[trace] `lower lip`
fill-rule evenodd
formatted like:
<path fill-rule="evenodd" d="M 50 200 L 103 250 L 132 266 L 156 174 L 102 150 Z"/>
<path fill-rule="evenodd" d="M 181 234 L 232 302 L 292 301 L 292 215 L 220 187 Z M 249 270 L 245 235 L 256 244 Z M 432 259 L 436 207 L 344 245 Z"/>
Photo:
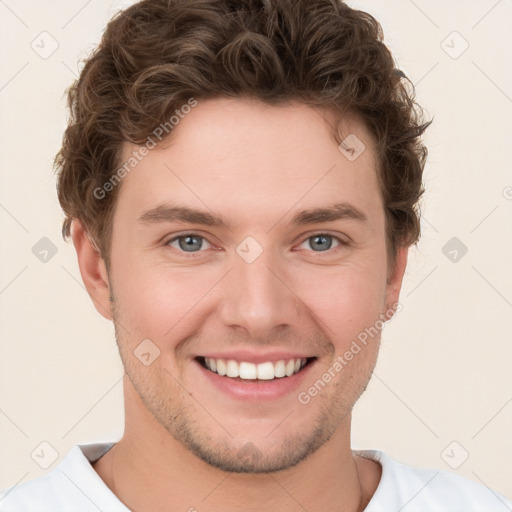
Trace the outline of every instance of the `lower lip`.
<path fill-rule="evenodd" d="M 316 359 L 311 361 L 299 372 L 289 377 L 276 378 L 272 380 L 239 380 L 219 375 L 203 367 L 198 361 L 194 361 L 201 373 L 210 383 L 222 392 L 235 399 L 249 401 L 270 401 L 282 398 L 298 390 L 301 384 L 316 363 Z"/>

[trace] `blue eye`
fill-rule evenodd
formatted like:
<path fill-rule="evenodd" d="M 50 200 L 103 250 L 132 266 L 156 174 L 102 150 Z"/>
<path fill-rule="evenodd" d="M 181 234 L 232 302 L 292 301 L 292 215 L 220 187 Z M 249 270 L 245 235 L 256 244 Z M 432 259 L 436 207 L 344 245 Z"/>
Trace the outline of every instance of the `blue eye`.
<path fill-rule="evenodd" d="M 312 252 L 323 252 L 327 251 L 331 249 L 334 241 L 340 246 L 347 244 L 339 238 L 332 235 L 327 234 L 323 233 L 319 233 L 311 236 L 306 239 L 303 243 L 309 243 L 309 246 L 315 250 Z"/>
<path fill-rule="evenodd" d="M 166 244 L 171 246 L 184 252 L 200 252 L 201 247 L 203 246 L 203 242 L 209 243 L 205 238 L 199 235 L 190 233 L 173 238 Z M 174 242 L 178 242 L 179 248 L 172 245 Z"/>
<path fill-rule="evenodd" d="M 165 244 L 183 253 L 195 253 L 202 252 L 206 249 L 210 248 L 211 244 L 202 236 L 195 233 L 187 233 L 174 237 Z M 308 237 L 302 242 L 301 246 L 307 243 L 313 252 L 326 252 L 334 248 L 348 245 L 348 243 L 336 236 L 325 233 L 318 233 Z"/>

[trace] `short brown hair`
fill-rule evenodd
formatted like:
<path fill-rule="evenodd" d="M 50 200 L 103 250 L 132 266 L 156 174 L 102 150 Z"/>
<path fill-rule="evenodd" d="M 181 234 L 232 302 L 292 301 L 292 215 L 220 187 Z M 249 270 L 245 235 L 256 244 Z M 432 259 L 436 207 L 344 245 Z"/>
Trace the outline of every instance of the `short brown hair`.
<path fill-rule="evenodd" d="M 64 238 L 69 237 L 72 219 L 79 219 L 97 246 L 108 266 L 113 214 L 119 185 L 100 200 L 95 192 L 110 180 L 121 164 L 122 143 L 144 144 L 157 126 L 167 123 L 172 115 L 192 98 L 201 99 L 248 96 L 276 105 L 295 100 L 306 104 L 355 114 L 364 122 L 376 141 L 379 179 L 386 217 L 386 230 L 389 253 L 393 261 L 398 247 L 415 243 L 420 237 L 418 202 L 423 192 L 422 175 L 427 153 L 419 138 L 431 122 L 423 123 L 421 109 L 414 99 L 414 86 L 395 66 L 391 53 L 384 44 L 381 26 L 370 14 L 350 8 L 341 0 L 144 0 L 117 14 L 109 23 L 99 45 L 86 61 L 80 76 L 67 91 L 70 117 L 61 148 L 55 159 L 55 167 L 58 173 L 58 198 L 66 216 L 62 229 Z"/>

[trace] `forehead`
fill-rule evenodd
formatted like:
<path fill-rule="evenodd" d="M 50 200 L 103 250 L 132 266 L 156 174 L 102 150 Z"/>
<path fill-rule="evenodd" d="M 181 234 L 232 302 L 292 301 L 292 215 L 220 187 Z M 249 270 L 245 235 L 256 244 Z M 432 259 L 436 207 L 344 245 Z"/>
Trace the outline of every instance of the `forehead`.
<path fill-rule="evenodd" d="M 222 211 L 225 218 L 255 222 L 254 214 L 258 212 L 262 221 L 265 216 L 274 221 L 279 212 L 292 210 L 294 204 L 304 208 L 350 201 L 369 213 L 382 205 L 377 181 L 374 142 L 364 124 L 354 117 L 342 118 L 339 137 L 358 151 L 365 148 L 357 158 L 353 159 L 354 154 L 339 148 L 333 137 L 333 128 L 336 118 L 332 112 L 312 108 L 300 103 L 291 103 L 285 106 L 271 106 L 256 100 L 224 98 L 200 102 L 178 121 L 165 144 L 149 151 L 122 180 L 117 206 L 127 214 L 134 215 L 164 203 L 175 201 L 214 211 Z M 127 161 L 139 147 L 131 144 L 125 144 L 122 161 Z"/>

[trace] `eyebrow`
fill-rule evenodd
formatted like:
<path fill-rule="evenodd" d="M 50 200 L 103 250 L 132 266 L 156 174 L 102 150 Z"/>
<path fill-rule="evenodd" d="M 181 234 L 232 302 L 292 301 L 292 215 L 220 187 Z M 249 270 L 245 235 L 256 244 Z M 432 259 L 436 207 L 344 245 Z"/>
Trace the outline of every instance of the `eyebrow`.
<path fill-rule="evenodd" d="M 300 212 L 293 217 L 291 223 L 299 225 L 303 225 L 324 222 L 330 222 L 348 219 L 363 222 L 367 222 L 367 216 L 359 209 L 349 203 L 343 202 L 345 203 L 339 203 L 323 208 L 314 208 Z"/>
<path fill-rule="evenodd" d="M 184 206 L 175 206 L 161 205 L 145 212 L 139 217 L 138 221 L 142 223 L 154 223 L 178 221 L 217 227 L 223 227 L 231 230 L 230 223 L 225 220 L 222 216 L 204 211 L 199 210 Z"/>
<path fill-rule="evenodd" d="M 144 224 L 178 221 L 217 227 L 221 227 L 232 230 L 232 225 L 220 215 L 184 206 L 169 206 L 165 204 L 156 207 L 145 212 L 139 217 L 138 221 Z M 339 220 L 353 220 L 361 222 L 367 222 L 367 216 L 359 209 L 349 203 L 343 202 L 320 208 L 314 208 L 297 213 L 292 219 L 289 224 L 300 225 L 305 225 L 323 222 L 333 222 Z"/>

